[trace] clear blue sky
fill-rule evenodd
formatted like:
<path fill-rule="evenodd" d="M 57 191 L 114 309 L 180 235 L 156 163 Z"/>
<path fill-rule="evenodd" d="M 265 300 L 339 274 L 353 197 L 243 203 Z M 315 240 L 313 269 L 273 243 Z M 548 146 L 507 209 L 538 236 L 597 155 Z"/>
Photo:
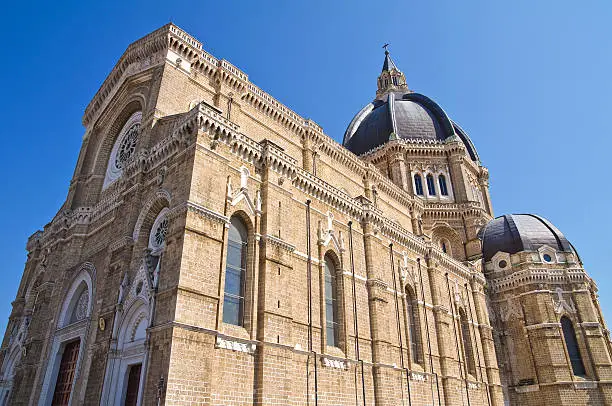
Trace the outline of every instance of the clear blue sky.
<path fill-rule="evenodd" d="M 532 212 L 545 216 L 560 228 L 580 252 L 587 270 L 598 283 L 605 313 L 612 324 L 612 281 L 609 277 L 610 185 L 610 126 L 612 54 L 611 1 L 367 1 L 230 1 L 156 2 L 152 1 L 48 2 L 13 2 L 3 8 L 5 17 L 1 26 L 4 60 L 0 67 L 1 168 L 4 187 L 0 204 L 4 232 L 0 233 L 1 266 L 0 301 L 0 329 L 4 329 L 25 263 L 27 237 L 51 220 L 65 199 L 84 131 L 80 121 L 85 107 L 128 44 L 171 20 L 203 42 L 205 49 L 220 58 L 225 58 L 247 73 L 252 81 L 298 113 L 319 123 L 331 137 L 340 140 L 352 115 L 373 98 L 383 58 L 382 45 L 388 41 L 393 58 L 405 74 L 410 87 L 436 100 L 470 135 L 491 175 L 491 190 L 495 214 Z"/>

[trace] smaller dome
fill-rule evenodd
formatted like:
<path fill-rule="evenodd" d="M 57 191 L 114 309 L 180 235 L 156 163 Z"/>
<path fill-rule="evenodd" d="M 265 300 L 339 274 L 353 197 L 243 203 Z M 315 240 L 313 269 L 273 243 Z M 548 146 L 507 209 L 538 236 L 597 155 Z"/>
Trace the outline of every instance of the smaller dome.
<path fill-rule="evenodd" d="M 573 246 L 558 229 L 547 220 L 536 215 L 530 214 L 513 214 L 498 217 L 490 221 L 481 231 L 479 237 L 482 242 L 483 255 L 485 261 L 490 261 L 495 254 L 500 251 L 513 254 L 523 251 L 536 251 L 541 247 L 545 245 L 557 250 L 566 252 L 570 251 L 575 253 Z"/>

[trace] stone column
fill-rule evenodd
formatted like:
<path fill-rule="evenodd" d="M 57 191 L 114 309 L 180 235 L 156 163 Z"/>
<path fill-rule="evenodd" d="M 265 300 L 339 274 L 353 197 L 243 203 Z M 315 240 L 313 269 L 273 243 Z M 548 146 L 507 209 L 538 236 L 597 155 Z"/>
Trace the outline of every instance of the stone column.
<path fill-rule="evenodd" d="M 391 180 L 403 189 L 412 193 L 411 183 L 407 180 L 407 170 L 405 162 L 404 154 L 401 152 L 395 152 L 390 155 L 389 160 L 389 164 L 391 175 Z"/>
<path fill-rule="evenodd" d="M 493 217 L 493 210 L 490 197 L 489 186 L 489 174 L 486 168 L 482 167 L 480 175 L 478 179 L 481 192 L 483 196 L 483 202 L 485 210 Z"/>
<path fill-rule="evenodd" d="M 482 351 L 481 367 L 484 367 L 486 371 L 486 382 L 483 378 L 483 383 L 487 385 L 488 395 L 493 406 L 499 406 L 503 405 L 503 395 L 502 393 L 499 372 L 492 333 L 492 328 L 490 325 L 483 284 L 486 283 L 485 278 L 472 278 L 470 281 L 470 292 L 473 305 L 473 311 L 478 324 L 479 338 L 479 345 Z"/>
<path fill-rule="evenodd" d="M 314 159 L 313 154 L 313 146 L 312 139 L 308 131 L 302 136 L 302 168 L 308 172 L 312 173 L 313 169 L 313 163 Z"/>
<path fill-rule="evenodd" d="M 465 176 L 463 170 L 463 160 L 465 159 L 462 151 L 453 151 L 452 155 L 449 157 L 450 169 L 450 174 L 455 201 L 459 203 L 469 201 L 468 197 L 466 181 Z"/>
<path fill-rule="evenodd" d="M 387 285 L 382 279 L 380 273 L 380 268 L 375 262 L 375 249 L 377 240 L 373 233 L 373 225 L 368 222 L 362 223 L 364 236 L 364 245 L 366 269 L 367 280 L 366 284 L 368 295 L 368 302 L 371 338 L 372 342 L 372 355 L 375 404 L 381 406 L 388 405 L 389 398 L 384 395 L 384 389 L 386 385 L 384 373 L 376 364 L 383 363 L 384 345 L 387 341 L 388 329 L 384 322 L 386 314 L 387 296 Z"/>
<path fill-rule="evenodd" d="M 434 363 L 432 370 L 439 376 L 435 384 L 439 386 L 440 395 L 444 398 L 446 404 L 451 404 L 449 398 L 452 392 L 449 382 L 446 378 L 449 374 L 449 351 L 447 347 L 451 342 L 446 338 L 453 335 L 449 327 L 450 323 L 449 310 L 447 306 L 442 302 L 440 289 L 445 285 L 445 281 L 439 278 L 438 263 L 429 254 L 425 257 L 426 273 L 430 291 L 433 310 L 434 326 L 434 330 L 437 340 L 436 346 L 439 359 L 438 367 L 432 357 L 431 359 Z M 428 311 L 426 303 L 424 303 L 424 311 Z M 432 345 L 431 352 L 436 351 Z"/>

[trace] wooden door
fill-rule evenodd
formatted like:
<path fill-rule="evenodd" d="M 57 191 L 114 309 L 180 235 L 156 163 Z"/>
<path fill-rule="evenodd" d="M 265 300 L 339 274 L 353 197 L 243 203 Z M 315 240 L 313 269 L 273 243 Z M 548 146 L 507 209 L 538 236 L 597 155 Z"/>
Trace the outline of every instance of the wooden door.
<path fill-rule="evenodd" d="M 136 406 L 137 404 L 139 390 L 139 386 L 141 373 L 141 364 L 135 364 L 130 367 L 127 381 L 127 385 L 126 396 L 124 406 Z"/>
<path fill-rule="evenodd" d="M 72 389 L 79 354 L 80 344 L 80 339 L 66 344 L 62 356 L 52 402 L 52 406 L 68 406 Z"/>

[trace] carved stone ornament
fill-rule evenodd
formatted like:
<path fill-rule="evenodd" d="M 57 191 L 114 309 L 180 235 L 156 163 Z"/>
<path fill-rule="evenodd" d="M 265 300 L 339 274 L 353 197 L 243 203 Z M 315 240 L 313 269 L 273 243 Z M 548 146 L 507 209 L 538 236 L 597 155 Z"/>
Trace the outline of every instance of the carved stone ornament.
<path fill-rule="evenodd" d="M 125 271 L 124 276 L 119 289 L 118 304 L 122 304 L 124 300 L 127 293 L 127 290 L 129 286 L 129 279 L 127 271 L 126 273 Z"/>
<path fill-rule="evenodd" d="M 499 303 L 500 316 L 503 321 L 506 322 L 512 318 L 522 319 L 523 318 L 522 314 L 522 310 L 519 302 L 517 299 L 509 298 L 504 302 Z"/>
<path fill-rule="evenodd" d="M 165 166 L 164 166 L 158 170 L 157 175 L 156 182 L 158 186 L 161 186 L 163 183 L 165 179 L 167 171 L 167 167 Z"/>
<path fill-rule="evenodd" d="M 87 313 L 89 304 L 89 293 L 87 289 L 84 289 L 77 300 L 74 310 L 73 315 L 73 322 L 81 321 L 87 317 Z"/>
<path fill-rule="evenodd" d="M 565 312 L 570 313 L 576 313 L 576 308 L 574 303 L 571 297 L 567 301 L 563 295 L 563 291 L 559 286 L 555 291 L 557 298 L 553 298 L 555 313 L 560 314 Z"/>

